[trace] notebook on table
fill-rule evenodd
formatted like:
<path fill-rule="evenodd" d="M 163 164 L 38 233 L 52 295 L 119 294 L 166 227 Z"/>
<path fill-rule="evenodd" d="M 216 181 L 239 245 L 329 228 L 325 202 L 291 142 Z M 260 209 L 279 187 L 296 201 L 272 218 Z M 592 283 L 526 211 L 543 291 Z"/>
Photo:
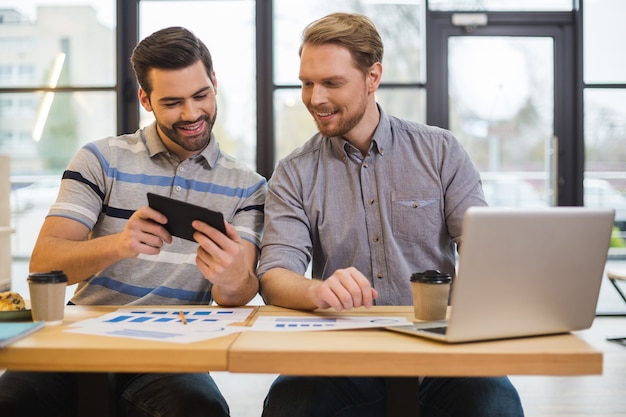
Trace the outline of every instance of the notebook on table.
<path fill-rule="evenodd" d="M 447 321 L 415 323 L 409 326 L 391 326 L 391 330 L 452 343 L 563 333 L 589 328 L 593 321 L 606 261 L 614 219 L 614 210 L 577 207 L 553 207 L 540 209 L 472 207 L 465 213 L 461 245 L 459 249 L 458 271 L 452 287 L 450 316 Z"/>
<path fill-rule="evenodd" d="M 0 348 L 3 348 L 16 341 L 34 332 L 43 327 L 45 323 L 43 321 L 35 322 L 29 321 L 31 322 L 0 322 Z"/>

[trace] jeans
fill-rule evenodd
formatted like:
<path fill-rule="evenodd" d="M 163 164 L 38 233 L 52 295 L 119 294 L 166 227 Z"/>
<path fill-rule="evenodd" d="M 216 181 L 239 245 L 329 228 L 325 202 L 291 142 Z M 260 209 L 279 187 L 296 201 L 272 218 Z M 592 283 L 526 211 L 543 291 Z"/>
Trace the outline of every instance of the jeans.
<path fill-rule="evenodd" d="M 279 376 L 272 385 L 264 403 L 263 417 L 385 417 L 387 411 L 385 378 L 353 377 L 303 377 Z M 507 377 L 461 378 L 427 378 L 419 385 L 418 406 L 419 417 L 520 417 L 524 415 L 519 395 Z"/>
<path fill-rule="evenodd" d="M 229 417 L 229 407 L 209 373 L 185 374 L 123 374 L 115 374 L 117 416 L 138 417 L 194 417 L 198 416 L 215 417 Z M 6 371 L 0 378 L 0 409 L 3 415 L 17 415 L 47 417 L 75 416 L 77 405 L 77 377 L 75 373 L 18 372 Z"/>

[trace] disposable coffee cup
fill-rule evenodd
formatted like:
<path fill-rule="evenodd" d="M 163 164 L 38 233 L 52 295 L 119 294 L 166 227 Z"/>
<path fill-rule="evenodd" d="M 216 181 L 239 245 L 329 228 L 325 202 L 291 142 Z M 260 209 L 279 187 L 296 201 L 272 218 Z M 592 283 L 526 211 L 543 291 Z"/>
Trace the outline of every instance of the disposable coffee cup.
<path fill-rule="evenodd" d="M 66 289 L 68 280 L 64 272 L 59 270 L 54 270 L 49 272 L 29 274 L 28 281 L 30 296 L 32 317 L 34 321 L 44 321 L 46 325 L 57 325 L 62 323 L 64 315 Z"/>
<path fill-rule="evenodd" d="M 429 270 L 412 274 L 410 278 L 413 296 L 415 319 L 422 321 L 441 320 L 446 318 L 451 279 L 450 274 L 442 273 L 437 270 Z"/>

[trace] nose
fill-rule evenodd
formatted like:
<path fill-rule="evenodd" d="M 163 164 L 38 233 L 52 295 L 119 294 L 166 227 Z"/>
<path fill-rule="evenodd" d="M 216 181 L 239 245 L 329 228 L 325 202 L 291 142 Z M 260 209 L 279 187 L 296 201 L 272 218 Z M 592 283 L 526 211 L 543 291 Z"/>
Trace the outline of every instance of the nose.
<path fill-rule="evenodd" d="M 180 119 L 186 121 L 193 121 L 197 120 L 200 114 L 199 109 L 196 103 L 192 100 L 185 100 L 181 110 Z"/>
<path fill-rule="evenodd" d="M 315 85 L 309 89 L 309 94 L 310 94 L 309 98 L 310 104 L 315 105 L 313 106 L 323 104 L 327 101 L 327 97 L 326 90 L 323 86 L 319 85 Z"/>

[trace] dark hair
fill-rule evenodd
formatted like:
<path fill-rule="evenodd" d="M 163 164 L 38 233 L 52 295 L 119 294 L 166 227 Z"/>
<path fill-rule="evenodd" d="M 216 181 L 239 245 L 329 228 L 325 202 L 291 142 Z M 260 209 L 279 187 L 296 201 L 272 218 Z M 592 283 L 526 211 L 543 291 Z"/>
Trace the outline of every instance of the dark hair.
<path fill-rule="evenodd" d="M 182 27 L 168 27 L 155 32 L 141 41 L 133 50 L 130 60 L 140 87 L 150 96 L 152 89 L 149 78 L 149 71 L 154 68 L 158 69 L 173 70 L 185 68 L 201 60 L 206 68 L 207 74 L 212 81 L 213 65 L 211 55 L 205 44 L 190 31 Z"/>
<path fill-rule="evenodd" d="M 331 43 L 345 47 L 349 50 L 357 68 L 365 74 L 375 62 L 382 62 L 384 49 L 382 40 L 373 22 L 367 17 L 361 14 L 339 13 L 333 13 L 311 23 L 304 29 L 302 36 L 303 41 L 299 51 L 300 55 L 305 44 L 320 45 Z"/>

